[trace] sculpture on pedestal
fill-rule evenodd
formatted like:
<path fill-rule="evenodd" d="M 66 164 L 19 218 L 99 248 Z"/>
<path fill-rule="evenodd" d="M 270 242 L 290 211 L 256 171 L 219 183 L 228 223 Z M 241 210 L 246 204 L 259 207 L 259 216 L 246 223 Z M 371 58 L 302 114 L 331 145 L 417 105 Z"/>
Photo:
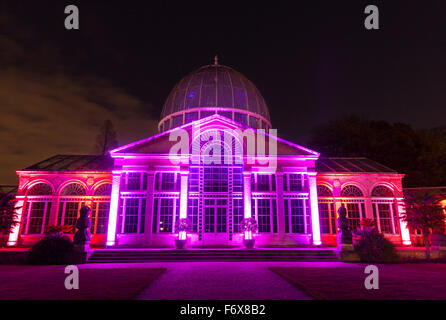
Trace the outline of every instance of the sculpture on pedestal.
<path fill-rule="evenodd" d="M 90 246 L 91 236 L 90 230 L 91 224 L 91 220 L 89 216 L 91 212 L 91 208 L 87 206 L 83 206 L 80 210 L 80 216 L 76 223 L 76 227 L 78 230 L 75 234 L 73 239 L 74 249 L 74 261 L 77 263 L 85 263 L 88 259 L 91 254 Z"/>
<path fill-rule="evenodd" d="M 83 206 L 80 210 L 80 216 L 77 221 L 76 224 L 76 228 L 79 230 L 75 233 L 73 241 L 74 245 L 85 246 L 89 246 L 91 239 L 90 226 L 91 228 L 91 220 L 89 216 L 91 212 L 91 209 L 87 206 Z"/>
<path fill-rule="evenodd" d="M 339 217 L 337 220 L 339 229 L 338 236 L 338 244 L 352 244 L 352 234 L 347 216 L 347 211 L 344 204 L 341 204 L 341 206 L 338 210 L 338 213 Z"/>

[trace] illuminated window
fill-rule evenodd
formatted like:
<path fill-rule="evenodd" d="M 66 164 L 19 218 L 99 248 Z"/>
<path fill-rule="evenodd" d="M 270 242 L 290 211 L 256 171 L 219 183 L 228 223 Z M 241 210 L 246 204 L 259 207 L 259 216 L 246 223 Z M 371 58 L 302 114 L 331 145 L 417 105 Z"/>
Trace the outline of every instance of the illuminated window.
<path fill-rule="evenodd" d="M 228 167 L 212 167 L 208 166 L 204 168 L 204 192 L 228 192 Z"/>
<path fill-rule="evenodd" d="M 398 226 L 399 226 L 398 216 L 396 206 L 394 199 L 388 199 L 395 197 L 391 189 L 385 186 L 380 185 L 375 187 L 372 191 L 372 203 L 374 219 L 375 219 L 378 230 L 383 233 L 392 234 L 398 234 L 399 230 Z"/>
<path fill-rule="evenodd" d="M 43 234 L 45 225 L 48 225 L 49 219 L 49 215 L 51 208 L 51 202 L 47 201 L 29 201 L 28 204 L 28 212 L 26 216 L 25 216 L 23 229 L 25 234 Z"/>
<path fill-rule="evenodd" d="M 243 220 L 244 216 L 244 214 L 243 199 L 234 199 L 233 202 L 233 233 L 237 233 L 241 232 L 240 227 L 241 221 Z"/>
<path fill-rule="evenodd" d="M 191 232 L 198 232 L 198 205 L 199 199 L 188 199 L 188 202 L 187 217 L 190 221 L 192 226 L 191 227 Z"/>
<path fill-rule="evenodd" d="M 222 233 L 227 231 L 227 199 L 205 199 L 205 219 L 204 232 L 209 233 L 217 232 L 218 233 Z"/>
<path fill-rule="evenodd" d="M 362 192 L 358 187 L 351 185 L 347 185 L 342 189 L 341 194 L 342 197 L 363 197 L 363 193 Z"/>
<path fill-rule="evenodd" d="M 285 217 L 285 232 L 290 233 L 308 233 L 309 227 L 308 201 L 304 201 L 307 199 L 284 199 Z"/>

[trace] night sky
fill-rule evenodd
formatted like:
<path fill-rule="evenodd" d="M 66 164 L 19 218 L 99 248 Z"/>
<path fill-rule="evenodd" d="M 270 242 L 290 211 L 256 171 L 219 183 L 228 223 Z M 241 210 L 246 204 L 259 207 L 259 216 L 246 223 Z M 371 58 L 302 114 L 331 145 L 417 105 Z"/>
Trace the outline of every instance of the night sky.
<path fill-rule="evenodd" d="M 214 55 L 218 54 L 220 63 L 232 67 L 246 76 L 259 88 L 269 106 L 273 127 L 278 128 L 278 135 L 303 145 L 312 126 L 352 112 L 373 119 L 408 123 L 419 129 L 446 126 L 446 1 L 339 1 L 247 2 L 209 1 L 201 3 L 189 1 L 156 5 L 153 1 L 60 1 L 34 1 L 0 0 L 0 184 L 17 184 L 15 171 L 57 154 L 87 154 L 92 152 L 96 135 L 103 120 L 110 119 L 115 125 L 120 145 L 155 134 L 162 106 L 169 92 L 182 77 L 203 65 L 212 63 Z M 364 27 L 364 9 L 367 4 L 376 4 L 380 11 L 380 30 L 367 31 Z M 67 31 L 64 27 L 64 7 L 70 4 L 78 5 L 80 13 L 80 30 Z"/>

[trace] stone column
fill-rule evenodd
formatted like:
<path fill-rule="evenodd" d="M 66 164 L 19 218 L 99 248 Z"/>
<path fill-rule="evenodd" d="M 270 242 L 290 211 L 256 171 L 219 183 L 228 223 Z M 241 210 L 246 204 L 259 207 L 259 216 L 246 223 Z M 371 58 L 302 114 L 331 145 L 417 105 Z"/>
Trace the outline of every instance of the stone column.
<path fill-rule="evenodd" d="M 57 225 L 57 220 L 58 210 L 60 203 L 60 199 L 58 195 L 54 195 L 52 198 L 48 224 L 51 225 Z"/>
<path fill-rule="evenodd" d="M 180 173 L 180 213 L 179 215 L 180 219 L 185 218 L 187 218 L 187 211 L 188 191 L 188 181 L 189 171 L 184 171 Z"/>
<path fill-rule="evenodd" d="M 403 245 L 411 245 L 411 241 L 410 234 L 407 224 L 401 217 L 400 219 L 401 236 Z M 400 218 L 402 214 L 406 213 L 405 212 L 404 202 L 403 200 L 399 200 L 397 201 L 398 215 Z"/>
<path fill-rule="evenodd" d="M 251 172 L 243 172 L 243 176 L 244 204 L 244 218 L 248 218 L 251 217 Z"/>
<path fill-rule="evenodd" d="M 146 208 L 145 215 L 144 238 L 144 246 L 151 246 L 152 242 L 153 217 L 153 210 L 154 188 L 154 172 L 147 172 L 147 189 Z"/>
<path fill-rule="evenodd" d="M 117 220 L 118 214 L 118 206 L 120 194 L 120 184 L 121 172 L 113 172 L 111 197 L 110 206 L 109 218 L 107 235 L 107 239 L 106 246 L 114 246 L 116 239 Z"/>
<path fill-rule="evenodd" d="M 278 230 L 279 240 L 281 243 L 284 241 L 285 235 L 285 219 L 283 191 L 283 177 L 284 173 L 282 172 L 276 172 L 277 182 L 276 180 L 277 196 L 277 206 L 278 214 L 277 212 L 278 224 Z"/>
<path fill-rule="evenodd" d="M 311 210 L 312 232 L 313 241 L 313 245 L 321 245 L 321 239 L 320 224 L 318 204 L 317 192 L 316 173 L 310 172 L 312 173 L 308 173 L 309 191 L 310 204 Z"/>

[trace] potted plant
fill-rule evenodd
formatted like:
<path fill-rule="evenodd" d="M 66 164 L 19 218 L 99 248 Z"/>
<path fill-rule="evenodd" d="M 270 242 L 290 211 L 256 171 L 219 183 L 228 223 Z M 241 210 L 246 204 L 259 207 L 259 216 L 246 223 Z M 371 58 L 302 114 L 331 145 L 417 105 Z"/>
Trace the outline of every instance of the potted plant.
<path fill-rule="evenodd" d="M 187 232 L 190 231 L 191 225 L 191 223 L 189 219 L 185 218 L 182 218 L 176 221 L 176 230 L 178 233 L 178 239 L 175 239 L 175 245 L 177 249 L 184 249 L 186 245 L 187 241 Z"/>
<path fill-rule="evenodd" d="M 253 248 L 255 243 L 255 239 L 254 239 L 252 234 L 256 232 L 258 227 L 257 222 L 254 218 L 250 217 L 251 218 L 247 218 L 243 219 L 240 226 L 242 231 L 244 232 L 244 239 L 243 243 L 247 249 L 251 249 Z"/>

